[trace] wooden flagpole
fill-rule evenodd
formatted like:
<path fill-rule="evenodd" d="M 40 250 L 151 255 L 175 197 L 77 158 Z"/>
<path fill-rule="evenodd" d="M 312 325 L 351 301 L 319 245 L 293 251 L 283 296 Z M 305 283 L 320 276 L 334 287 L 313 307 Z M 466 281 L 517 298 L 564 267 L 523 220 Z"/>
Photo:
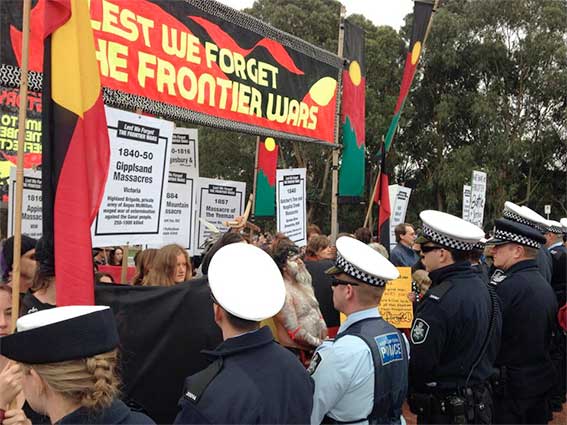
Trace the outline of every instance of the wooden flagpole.
<path fill-rule="evenodd" d="M 375 195 L 377 190 L 378 182 L 378 177 L 381 171 L 381 167 L 378 169 L 380 170 L 375 182 L 371 197 L 368 204 L 368 208 L 363 227 L 367 227 L 369 221 Z M 435 2 L 432 11 L 432 15 L 428 23 L 428 26 L 425 33 L 424 38 L 422 50 L 424 48 L 427 39 L 430 32 L 433 20 L 435 14 L 440 5 L 441 0 L 435 0 Z M 399 126 L 397 126 L 394 132 L 393 137 L 394 138 L 398 130 Z M 382 137 L 382 144 L 385 149 L 384 142 L 384 137 Z"/>
<path fill-rule="evenodd" d="M 121 267 L 121 274 L 120 283 L 123 284 L 128 284 L 127 278 L 128 264 L 128 259 L 130 247 L 128 243 L 127 245 L 121 247 L 123 252 L 123 255 Z"/>
<path fill-rule="evenodd" d="M 340 109 L 341 103 L 341 87 L 338 87 L 337 109 L 335 135 L 335 146 L 332 152 L 332 166 L 331 211 L 331 239 L 333 244 L 336 240 L 338 231 L 338 174 L 339 152 L 340 119 L 341 115 Z M 340 20 L 338 44 L 338 56 L 342 58 L 343 56 L 344 44 L 344 20 L 346 13 L 346 8 L 341 3 L 340 14 Z"/>
<path fill-rule="evenodd" d="M 16 322 L 19 316 L 20 270 L 21 244 L 22 210 L 23 179 L 24 169 L 23 165 L 24 161 L 24 147 L 26 131 L 27 102 L 28 94 L 28 71 L 30 19 L 31 0 L 23 0 L 22 45 L 22 55 L 20 85 L 20 96 L 18 122 L 18 144 L 17 157 L 16 180 L 14 222 L 14 231 L 12 297 L 12 315 L 11 332 L 14 332 L 16 328 Z"/>
<path fill-rule="evenodd" d="M 259 169 L 258 163 L 259 151 L 261 140 L 259 136 L 257 136 L 256 146 L 254 171 L 253 184 L 252 201 L 251 210 L 252 218 L 255 218 L 254 213 L 255 201 L 257 186 L 257 181 L 258 167 Z"/>

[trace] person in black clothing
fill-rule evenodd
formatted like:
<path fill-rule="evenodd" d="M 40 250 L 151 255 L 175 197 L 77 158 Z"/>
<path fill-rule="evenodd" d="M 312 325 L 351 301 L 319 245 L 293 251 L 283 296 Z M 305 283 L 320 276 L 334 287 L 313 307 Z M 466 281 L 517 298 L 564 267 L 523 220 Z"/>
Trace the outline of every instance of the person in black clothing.
<path fill-rule="evenodd" d="M 495 389 L 495 423 L 504 424 L 542 424 L 549 421 L 548 396 L 554 381 L 555 372 L 550 357 L 550 345 L 557 314 L 557 303 L 552 289 L 539 272 L 536 260 L 537 253 L 545 239 L 539 232 L 528 226 L 505 219 L 498 219 L 496 223 L 494 238 L 487 243 L 494 245 L 493 251 L 494 265 L 505 272 L 495 288 L 502 304 L 503 318 L 503 326 L 501 348 L 495 363 L 500 370 L 500 376 Z"/>
<path fill-rule="evenodd" d="M 333 307 L 333 294 L 331 285 L 333 278 L 324 272 L 334 265 L 334 261 L 329 259 L 322 259 L 315 261 L 304 261 L 306 267 L 312 278 L 312 283 L 314 290 L 315 296 L 319 304 L 320 309 L 328 329 L 328 333 L 329 337 L 334 337 L 340 325 L 340 313 Z"/>
<path fill-rule="evenodd" d="M 180 411 L 173 423 L 180 424 L 212 423 L 219 424 L 277 424 L 308 423 L 312 409 L 314 384 L 307 372 L 292 353 L 275 343 L 269 327 L 259 328 L 259 322 L 278 313 L 284 305 L 286 293 L 282 276 L 276 264 L 266 252 L 252 245 L 235 243 L 225 246 L 219 250 L 211 260 L 208 270 L 208 277 L 212 295 L 215 321 L 222 330 L 224 341 L 214 350 L 206 353 L 214 360 L 210 366 L 186 379 L 184 393 L 179 402 Z M 243 265 L 254 265 L 253 269 Z"/>
<path fill-rule="evenodd" d="M 435 211 L 423 211 L 420 215 L 423 222 L 423 232 L 417 242 L 421 244 L 422 261 L 433 283 L 418 306 L 410 334 L 411 345 L 410 370 L 410 393 L 409 402 L 411 410 L 418 415 L 418 424 L 431 423 L 441 424 L 454 423 L 490 423 L 492 407 L 488 381 L 495 372 L 493 365 L 497 352 L 501 330 L 501 316 L 495 294 L 491 294 L 487 285 L 468 262 L 468 253 L 484 235 L 481 229 L 457 217 Z"/>

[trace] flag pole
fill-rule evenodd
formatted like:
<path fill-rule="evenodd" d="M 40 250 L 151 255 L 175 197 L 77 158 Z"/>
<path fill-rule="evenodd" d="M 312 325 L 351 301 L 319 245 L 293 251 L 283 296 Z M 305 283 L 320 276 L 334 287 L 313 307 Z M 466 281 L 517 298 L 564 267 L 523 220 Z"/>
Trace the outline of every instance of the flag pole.
<path fill-rule="evenodd" d="M 256 145 L 255 157 L 254 170 L 253 184 L 252 201 L 251 209 L 252 219 L 256 218 L 255 217 L 254 213 L 256 193 L 257 187 L 258 162 L 259 153 L 259 149 L 261 141 L 259 136 L 257 136 Z"/>
<path fill-rule="evenodd" d="M 336 240 L 338 231 L 338 180 L 339 146 L 339 135 L 341 111 L 340 112 L 341 96 L 341 86 L 338 87 L 337 107 L 335 135 L 334 139 L 335 145 L 332 152 L 332 166 L 331 211 L 331 238 L 333 244 Z M 341 3 L 340 14 L 338 46 L 338 55 L 341 59 L 343 56 L 344 44 L 344 20 L 346 13 L 346 8 Z"/>
<path fill-rule="evenodd" d="M 22 53 L 19 108 L 18 123 L 18 143 L 16 173 L 15 208 L 14 215 L 15 219 L 14 226 L 13 269 L 12 292 L 12 315 L 11 332 L 14 332 L 16 328 L 16 321 L 19 315 L 20 271 L 21 243 L 22 211 L 22 206 L 24 162 L 24 148 L 26 128 L 27 101 L 28 95 L 28 69 L 29 47 L 29 23 L 31 4 L 31 0 L 23 0 L 22 45 Z"/>
<path fill-rule="evenodd" d="M 121 274 L 120 283 L 122 284 L 126 284 L 128 283 L 127 279 L 128 263 L 129 250 L 130 246 L 129 243 L 124 246 L 122 246 L 123 255 L 121 267 Z"/>

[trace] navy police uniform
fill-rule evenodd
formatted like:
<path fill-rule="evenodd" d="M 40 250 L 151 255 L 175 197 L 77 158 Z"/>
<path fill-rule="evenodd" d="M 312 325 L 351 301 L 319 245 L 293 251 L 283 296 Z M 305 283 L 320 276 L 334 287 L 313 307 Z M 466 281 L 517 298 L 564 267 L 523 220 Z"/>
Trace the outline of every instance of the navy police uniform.
<path fill-rule="evenodd" d="M 254 423 L 277 424 L 297 424 L 309 422 L 312 406 L 313 382 L 305 370 L 293 355 L 275 342 L 268 327 L 264 327 L 259 330 L 225 340 L 215 351 L 204 352 L 215 359 L 209 367 L 198 373 L 187 378 L 185 382 L 184 395 L 179 402 L 180 412 L 175 420 L 175 424 L 249 424 Z"/>
<path fill-rule="evenodd" d="M 110 406 L 100 411 L 93 412 L 92 409 L 88 409 L 84 407 L 78 409 L 62 418 L 57 424 L 63 425 L 70 424 L 96 424 L 107 425 L 114 424 L 137 425 L 155 424 L 155 422 L 145 415 L 141 413 L 132 411 L 129 407 L 119 400 L 114 400 Z"/>
<path fill-rule="evenodd" d="M 473 270 L 468 262 L 460 262 L 428 273 L 433 283 L 422 301 L 418 306 L 411 334 L 410 384 L 411 388 L 410 404 L 420 423 L 452 423 L 452 416 L 457 416 L 458 412 L 443 411 L 441 403 L 454 396 L 465 396 L 469 388 L 479 395 L 476 397 L 486 399 L 484 413 L 479 410 L 478 414 L 490 418 L 490 398 L 485 386 L 489 379 L 496 371 L 493 365 L 498 351 L 502 322 L 497 302 L 493 303 L 489 290 L 479 273 Z M 469 377 L 473 365 L 481 353 L 482 343 L 488 334 L 492 322 L 491 339 L 487 349 Z M 492 312 L 493 304 L 497 309 Z"/>
<path fill-rule="evenodd" d="M 410 388 L 409 404 L 412 411 L 418 415 L 418 423 L 490 423 L 492 412 L 492 403 L 489 387 L 489 379 L 496 371 L 493 365 L 498 351 L 502 320 L 496 295 L 491 291 L 479 272 L 473 269 L 468 261 L 460 261 L 429 271 L 431 286 L 418 306 L 411 331 Z M 431 243 L 436 247 L 465 252 L 471 250 L 485 234 L 481 229 L 457 217 L 436 211 L 423 211 L 420 215 L 423 222 L 423 232 L 417 240 L 425 253 L 425 243 Z"/>

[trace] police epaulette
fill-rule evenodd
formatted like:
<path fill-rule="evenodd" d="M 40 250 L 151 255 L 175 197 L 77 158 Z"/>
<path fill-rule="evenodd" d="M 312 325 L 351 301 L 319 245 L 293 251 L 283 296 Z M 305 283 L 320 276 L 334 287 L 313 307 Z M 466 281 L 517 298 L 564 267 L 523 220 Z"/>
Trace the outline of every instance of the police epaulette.
<path fill-rule="evenodd" d="M 428 294 L 428 299 L 435 300 L 433 301 L 439 302 L 444 295 L 448 291 L 453 287 L 453 283 L 450 281 L 445 281 L 440 284 L 436 286 L 429 289 Z"/>
<path fill-rule="evenodd" d="M 223 359 L 219 358 L 206 368 L 192 376 L 186 382 L 184 398 L 194 403 L 198 403 L 201 396 L 207 387 L 221 370 L 223 365 Z"/>

